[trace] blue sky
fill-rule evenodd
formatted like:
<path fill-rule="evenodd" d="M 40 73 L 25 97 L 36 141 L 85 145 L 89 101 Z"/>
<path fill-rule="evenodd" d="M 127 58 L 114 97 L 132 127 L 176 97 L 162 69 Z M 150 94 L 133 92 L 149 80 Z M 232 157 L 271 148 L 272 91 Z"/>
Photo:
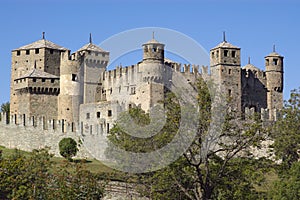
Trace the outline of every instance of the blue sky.
<path fill-rule="evenodd" d="M 0 37 L 0 72 L 1 76 L 0 103 L 9 101 L 9 94 L 11 55 L 11 50 L 41 39 L 41 33 L 45 30 L 47 39 L 71 50 L 75 51 L 88 42 L 89 32 L 93 32 L 93 43 L 98 44 L 115 34 L 131 29 L 146 27 L 161 27 L 176 30 L 192 38 L 204 47 L 207 51 L 222 41 L 222 32 L 226 30 L 226 37 L 227 41 L 242 48 L 242 65 L 247 64 L 249 55 L 251 59 L 251 63 L 259 68 L 264 69 L 264 57 L 272 51 L 272 46 L 276 43 L 276 51 L 284 56 L 285 72 L 284 97 L 288 99 L 289 91 L 300 86 L 299 48 L 300 44 L 300 3 L 296 0 L 218 0 L 167 0 L 163 1 L 153 0 L 108 0 L 104 1 L 98 0 L 43 0 L 29 0 L 25 1 L 19 0 L 1 0 L 0 5 L 0 22 L 1 26 Z M 149 40 L 152 34 L 149 33 Z"/>

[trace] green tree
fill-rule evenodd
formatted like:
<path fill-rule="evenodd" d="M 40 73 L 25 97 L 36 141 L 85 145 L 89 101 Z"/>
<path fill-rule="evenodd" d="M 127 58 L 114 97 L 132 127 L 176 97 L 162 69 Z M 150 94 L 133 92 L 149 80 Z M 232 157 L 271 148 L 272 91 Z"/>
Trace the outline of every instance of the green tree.
<path fill-rule="evenodd" d="M 280 161 L 278 165 L 277 170 L 278 179 L 273 185 L 269 193 L 270 199 L 300 199 L 300 161 L 299 163 L 300 156 L 299 152 L 300 148 L 300 88 L 291 91 L 290 95 L 290 99 L 284 102 L 284 106 L 282 110 L 280 118 L 277 120 L 270 130 L 270 135 L 274 141 L 272 146 L 275 154 L 277 158 Z"/>
<path fill-rule="evenodd" d="M 196 86 L 198 93 L 199 115 L 199 127 L 196 139 L 185 154 L 175 162 L 165 168 L 155 172 L 144 174 L 142 179 L 148 187 L 144 192 L 154 199 L 253 199 L 257 199 L 260 195 L 255 190 L 254 185 L 262 182 L 268 161 L 262 158 L 260 159 L 255 158 L 250 149 L 254 147 L 259 147 L 260 143 L 265 137 L 261 122 L 258 117 L 254 117 L 246 121 L 241 119 L 239 115 L 231 111 L 226 112 L 225 120 L 217 137 L 212 136 L 209 141 L 206 139 L 209 133 L 209 127 L 211 123 L 212 113 L 212 100 L 207 86 L 201 78 Z M 164 127 L 160 133 L 146 140 L 142 140 L 131 137 L 118 128 L 118 124 L 111 130 L 109 139 L 126 150 L 142 152 L 143 151 L 152 151 L 168 143 L 177 132 L 180 124 L 180 107 L 175 96 L 170 93 L 166 95 L 164 103 L 167 114 L 167 121 Z M 211 145 L 213 148 L 204 148 Z M 130 164 L 134 162 L 125 160 Z M 144 117 L 147 119 L 147 113 Z M 205 146 L 202 145 L 208 141 Z M 139 118 L 143 117 L 139 114 Z"/>
<path fill-rule="evenodd" d="M 6 118 L 7 122 L 9 122 L 10 110 L 10 103 L 8 102 L 4 103 L 1 105 L 1 111 L 2 113 L 6 113 Z M 1 121 L 2 119 L 0 117 L 0 119 Z M 0 116 L 1 117 L 1 114 Z"/>
<path fill-rule="evenodd" d="M 21 154 L 18 150 L 11 156 L 7 158 L 3 158 L 0 162 L 0 176 L 1 180 L 0 189 L 1 199 L 46 199 L 47 195 L 47 182 L 50 178 L 49 173 L 49 169 L 51 166 L 50 158 L 53 156 L 48 153 L 48 149 L 42 149 L 40 150 L 34 150 L 31 155 L 27 157 Z"/>
<path fill-rule="evenodd" d="M 84 169 L 80 163 L 67 163 L 67 164 L 59 168 L 52 178 L 50 184 L 48 195 L 47 199 L 79 199 L 77 200 L 84 199 L 93 199 L 97 200 L 102 198 L 104 195 L 104 188 L 105 182 L 100 178 L 96 175 Z"/>
<path fill-rule="evenodd" d="M 294 162 L 298 161 L 300 157 L 299 153 L 300 145 L 300 88 L 297 90 L 292 90 L 290 95 L 290 99 L 284 103 L 284 108 L 282 109 L 281 116 L 276 122 L 271 130 L 271 136 L 274 140 L 273 149 L 274 147 L 274 152 L 278 159 L 282 159 L 282 166 L 284 171 L 290 168 Z"/>
<path fill-rule="evenodd" d="M 51 161 L 52 155 L 48 153 L 48 148 L 39 150 L 35 150 L 27 157 L 18 150 L 11 156 L 3 156 L 0 160 L 0 199 L 39 199 L 43 200 L 52 199 L 99 199 L 103 198 L 105 181 L 103 181 L 103 178 L 84 169 L 80 163 L 74 163 L 68 162 L 61 166 L 54 169 Z"/>
<path fill-rule="evenodd" d="M 59 149 L 61 156 L 62 156 L 67 159 L 67 160 L 72 161 L 72 156 L 73 158 L 76 154 L 78 150 L 76 141 L 74 139 L 70 138 L 63 138 L 59 143 Z"/>
<path fill-rule="evenodd" d="M 275 200 L 296 200 L 300 199 L 300 162 L 294 162 L 291 167 L 291 168 L 287 170 L 284 174 L 282 174 L 280 179 L 274 182 L 273 188 L 269 191 L 269 198 Z"/>

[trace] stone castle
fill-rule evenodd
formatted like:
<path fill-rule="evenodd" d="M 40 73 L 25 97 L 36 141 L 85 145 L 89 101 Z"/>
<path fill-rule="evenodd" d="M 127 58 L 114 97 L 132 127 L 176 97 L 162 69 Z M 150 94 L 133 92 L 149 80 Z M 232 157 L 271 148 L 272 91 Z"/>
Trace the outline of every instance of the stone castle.
<path fill-rule="evenodd" d="M 210 71 L 204 66 L 177 63 L 164 57 L 165 45 L 153 38 L 142 45 L 143 57 L 141 61 L 134 65 L 125 67 L 119 66 L 112 70 L 107 70 L 109 59 L 109 53 L 92 43 L 91 35 L 89 43 L 73 53 L 68 49 L 46 40 L 43 32 L 42 39 L 16 49 L 12 50 L 12 57 L 10 93 L 10 125 L 22 127 L 38 127 L 42 130 L 65 133 L 106 134 L 112 126 L 120 112 L 134 106 L 139 106 L 146 112 L 164 97 L 163 72 L 166 68 L 172 68 L 173 72 L 181 74 L 187 81 L 192 83 L 205 74 L 211 77 L 215 82 L 224 86 L 224 94 L 232 98 L 232 107 L 243 113 L 251 111 L 261 112 L 264 120 L 276 120 L 276 111 L 282 108 L 283 100 L 283 57 L 274 51 L 265 57 L 265 70 L 261 70 L 250 63 L 250 59 L 246 66 L 241 67 L 241 49 L 227 42 L 224 35 L 223 41 L 215 47 L 210 50 Z"/>

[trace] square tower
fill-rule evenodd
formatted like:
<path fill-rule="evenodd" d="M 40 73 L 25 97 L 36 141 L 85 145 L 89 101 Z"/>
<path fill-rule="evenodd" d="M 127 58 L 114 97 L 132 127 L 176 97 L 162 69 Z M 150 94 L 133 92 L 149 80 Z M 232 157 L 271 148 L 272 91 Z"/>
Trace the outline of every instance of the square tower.
<path fill-rule="evenodd" d="M 241 75 L 240 52 L 240 48 L 233 45 L 229 43 L 225 40 L 225 34 L 223 41 L 218 45 L 210 50 L 210 62 L 211 72 L 212 78 L 217 86 L 222 86 L 222 92 L 228 99 L 230 105 L 233 109 L 237 111 L 241 111 Z"/>

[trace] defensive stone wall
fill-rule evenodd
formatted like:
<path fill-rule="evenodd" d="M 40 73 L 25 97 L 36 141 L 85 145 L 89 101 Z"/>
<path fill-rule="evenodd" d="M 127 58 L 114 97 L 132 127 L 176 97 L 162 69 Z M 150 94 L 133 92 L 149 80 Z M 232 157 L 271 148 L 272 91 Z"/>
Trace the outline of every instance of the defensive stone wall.
<path fill-rule="evenodd" d="M 73 138 L 76 142 L 80 144 L 80 135 L 76 132 L 72 131 L 72 124 L 64 124 L 63 121 L 58 121 L 52 120 L 45 123 L 42 118 L 37 120 L 33 118 L 25 120 L 20 117 L 17 120 L 18 123 L 12 118 L 9 124 L 5 114 L 3 113 L 1 114 L 0 133 L 0 145 L 9 148 L 15 148 L 26 151 L 31 151 L 34 149 L 38 149 L 46 147 L 50 147 L 50 153 L 60 157 L 58 145 L 61 139 L 69 137 Z M 81 158 L 93 158 L 86 149 L 81 144 L 79 150 L 76 157 Z"/>

